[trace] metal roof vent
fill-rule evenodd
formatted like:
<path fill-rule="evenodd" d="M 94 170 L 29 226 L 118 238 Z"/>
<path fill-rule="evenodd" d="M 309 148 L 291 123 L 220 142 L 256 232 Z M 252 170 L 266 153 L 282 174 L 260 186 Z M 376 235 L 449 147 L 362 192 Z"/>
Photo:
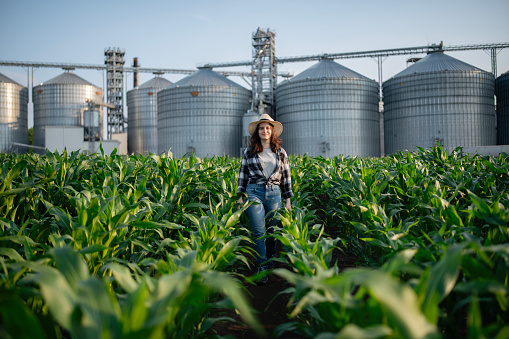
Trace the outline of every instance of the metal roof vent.
<path fill-rule="evenodd" d="M 368 78 L 352 70 L 337 63 L 332 60 L 326 58 L 322 58 L 322 60 L 294 77 L 288 80 L 290 82 L 294 82 L 302 80 L 315 79 L 334 79 L 341 78 L 364 79 L 368 79 Z"/>
<path fill-rule="evenodd" d="M 429 54 L 425 57 L 421 59 L 411 66 L 399 73 L 394 76 L 395 78 L 412 74 L 428 73 L 432 72 L 453 71 L 482 71 L 481 69 L 447 55 L 440 52 L 435 52 Z"/>
<path fill-rule="evenodd" d="M 173 84 L 172 83 L 172 82 L 164 78 L 156 76 L 156 77 L 153 78 L 144 83 L 137 88 L 152 88 L 150 87 L 157 88 L 165 88 Z"/>
<path fill-rule="evenodd" d="M 208 67 L 201 67 L 194 73 L 182 79 L 170 86 L 170 88 L 178 87 L 201 86 L 219 86 L 236 87 L 240 88 L 245 89 L 244 87 L 228 79 L 222 75 L 214 71 Z"/>
<path fill-rule="evenodd" d="M 43 83 L 42 85 L 59 84 L 74 84 L 85 85 L 94 86 L 93 84 L 87 81 L 73 73 L 69 72 L 65 72 Z"/>

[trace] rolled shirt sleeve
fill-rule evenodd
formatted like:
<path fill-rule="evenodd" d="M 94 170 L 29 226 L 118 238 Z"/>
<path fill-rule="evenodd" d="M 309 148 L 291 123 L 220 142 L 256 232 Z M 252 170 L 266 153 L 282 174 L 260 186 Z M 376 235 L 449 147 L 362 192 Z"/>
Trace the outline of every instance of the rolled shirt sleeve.
<path fill-rule="evenodd" d="M 249 179 L 249 171 L 247 157 L 247 150 L 246 150 L 243 155 L 242 159 L 239 173 L 238 182 L 237 194 L 244 193 L 246 192 L 247 187 Z"/>
<path fill-rule="evenodd" d="M 288 157 L 284 149 L 281 149 L 282 167 L 281 179 L 280 186 L 282 193 L 283 198 L 285 199 L 290 198 L 294 196 L 294 194 L 292 190 L 291 175 L 291 171 L 288 160 Z"/>

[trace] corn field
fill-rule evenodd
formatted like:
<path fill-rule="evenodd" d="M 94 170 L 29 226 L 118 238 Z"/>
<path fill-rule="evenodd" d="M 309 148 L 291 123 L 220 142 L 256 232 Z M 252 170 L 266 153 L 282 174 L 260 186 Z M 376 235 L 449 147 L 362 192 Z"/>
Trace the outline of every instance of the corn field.
<path fill-rule="evenodd" d="M 504 153 L 498 157 L 464 156 L 458 150 L 448 153 L 439 146 L 416 152 L 369 159 L 295 156 L 290 158 L 294 194 L 292 211 L 282 210 L 274 236 L 281 242 L 280 267 L 268 273 L 285 279 L 288 287 L 279 293 L 289 296 L 285 323 L 268 332 L 250 303 L 246 287 L 254 284 L 261 276 L 251 273 L 253 255 L 250 225 L 244 211 L 250 203 L 237 210 L 236 182 L 241 159 L 228 157 L 198 158 L 191 156 L 177 159 L 170 154 L 142 156 L 123 156 L 116 154 L 47 153 L 43 156 L 0 154 L 0 337 L 5 338 L 220 338 L 215 325 L 239 322 L 228 314 L 237 313 L 241 322 L 260 337 L 339 338 L 509 338 L 509 156 Z M 355 258 L 355 267 L 345 268 L 337 264 L 342 256 Z"/>

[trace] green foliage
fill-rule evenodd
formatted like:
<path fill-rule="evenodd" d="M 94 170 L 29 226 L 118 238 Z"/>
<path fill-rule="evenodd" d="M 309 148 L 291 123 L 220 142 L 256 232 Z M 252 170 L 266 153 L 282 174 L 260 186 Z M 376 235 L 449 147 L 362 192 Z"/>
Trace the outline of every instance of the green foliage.
<path fill-rule="evenodd" d="M 1 154 L 0 191 L 0 259 L 2 266 L 0 289 L 2 310 L 11 307 L 35 324 L 32 330 L 19 331 L 30 338 L 32 333 L 49 336 L 54 326 L 74 337 L 160 337 L 205 336 L 216 321 L 233 321 L 227 318 L 214 318 L 209 315 L 213 309 L 235 308 L 248 324 L 259 332 L 263 332 L 255 317 L 233 268 L 233 264 L 250 265 L 246 256 L 251 254 L 249 233 L 239 222 L 245 207 L 237 211 L 235 195 L 237 163 L 225 157 L 208 159 L 188 158 L 177 159 L 165 154 L 135 157 L 123 157 L 117 154 L 88 156 L 76 152 L 69 154 L 65 151 L 61 154 L 48 152 L 45 156 Z M 12 313 L 1 312 L 0 326 L 13 336 L 22 324 L 12 320 Z M 41 320 L 56 324 L 48 330 Z"/>
<path fill-rule="evenodd" d="M 13 155 L 0 153 L 0 333 L 8 337 L 90 337 L 135 338 L 210 337 L 215 323 L 235 320 L 216 316 L 229 307 L 261 335 L 265 335 L 241 286 L 258 278 L 245 275 L 253 254 L 249 223 L 244 212 L 249 203 L 237 209 L 236 184 L 240 159 L 218 157 L 201 159 L 194 157 L 174 158 L 171 154 L 132 156 L 113 154 L 88 155 L 64 152 L 57 153 Z M 281 336 L 288 332 L 309 338 L 402 338 L 469 337 L 504 338 L 509 332 L 509 188 L 509 158 L 506 153 L 497 157 L 467 156 L 456 150 L 450 153 L 440 147 L 371 159 L 290 156 L 294 193 L 292 213 L 282 209 L 274 236 L 283 244 L 283 253 L 276 260 L 289 267 L 273 271 L 290 283 L 284 292 L 292 296 L 288 308 L 288 322 L 278 327 L 272 335 Z M 341 271 L 338 260 L 341 256 L 354 257 L 359 267 Z"/>
<path fill-rule="evenodd" d="M 285 292 L 292 294 L 291 313 L 294 321 L 279 327 L 276 333 L 299 332 L 308 337 L 338 338 L 355 337 L 437 337 L 442 333 L 457 338 L 468 331 L 470 337 L 499 337 L 507 332 L 509 296 L 508 282 L 509 198 L 509 166 L 507 153 L 498 157 L 464 156 L 456 150 L 450 154 L 438 146 L 418 153 L 403 153 L 379 159 L 319 158 L 295 157 L 292 162 L 297 182 L 298 204 L 316 212 L 316 217 L 307 229 L 311 233 L 324 224 L 332 239 L 340 241 L 342 253 L 356 256 L 358 261 L 375 270 L 361 268 L 340 272 L 336 266 L 318 265 L 319 259 L 308 260 L 313 251 L 310 246 L 295 259 L 302 246 L 302 221 L 282 216 L 285 234 L 278 237 L 290 249 L 288 259 L 295 273 L 282 270 L 276 271 L 294 286 Z M 296 208 L 296 217 L 302 212 Z"/>

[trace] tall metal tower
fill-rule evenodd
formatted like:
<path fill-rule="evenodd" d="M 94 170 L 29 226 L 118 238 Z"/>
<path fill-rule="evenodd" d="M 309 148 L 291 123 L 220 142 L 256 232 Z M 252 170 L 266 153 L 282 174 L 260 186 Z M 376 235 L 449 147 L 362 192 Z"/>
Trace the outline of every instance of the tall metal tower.
<path fill-rule="evenodd" d="M 108 103 L 113 104 L 116 108 L 108 108 L 107 121 L 107 127 L 108 139 L 111 139 L 112 134 L 119 133 L 124 133 L 126 128 L 125 119 L 123 112 L 123 100 L 124 96 L 123 89 L 123 75 L 125 60 L 124 61 L 125 51 L 118 48 L 109 48 L 104 51 L 107 76 L 107 99 Z"/>
<path fill-rule="evenodd" d="M 252 110 L 261 114 L 265 112 L 273 116 L 275 111 L 273 108 L 275 103 L 274 99 L 277 80 L 277 71 L 275 51 L 275 33 L 268 29 L 265 31 L 259 27 L 252 37 L 253 41 L 252 78 Z"/>

